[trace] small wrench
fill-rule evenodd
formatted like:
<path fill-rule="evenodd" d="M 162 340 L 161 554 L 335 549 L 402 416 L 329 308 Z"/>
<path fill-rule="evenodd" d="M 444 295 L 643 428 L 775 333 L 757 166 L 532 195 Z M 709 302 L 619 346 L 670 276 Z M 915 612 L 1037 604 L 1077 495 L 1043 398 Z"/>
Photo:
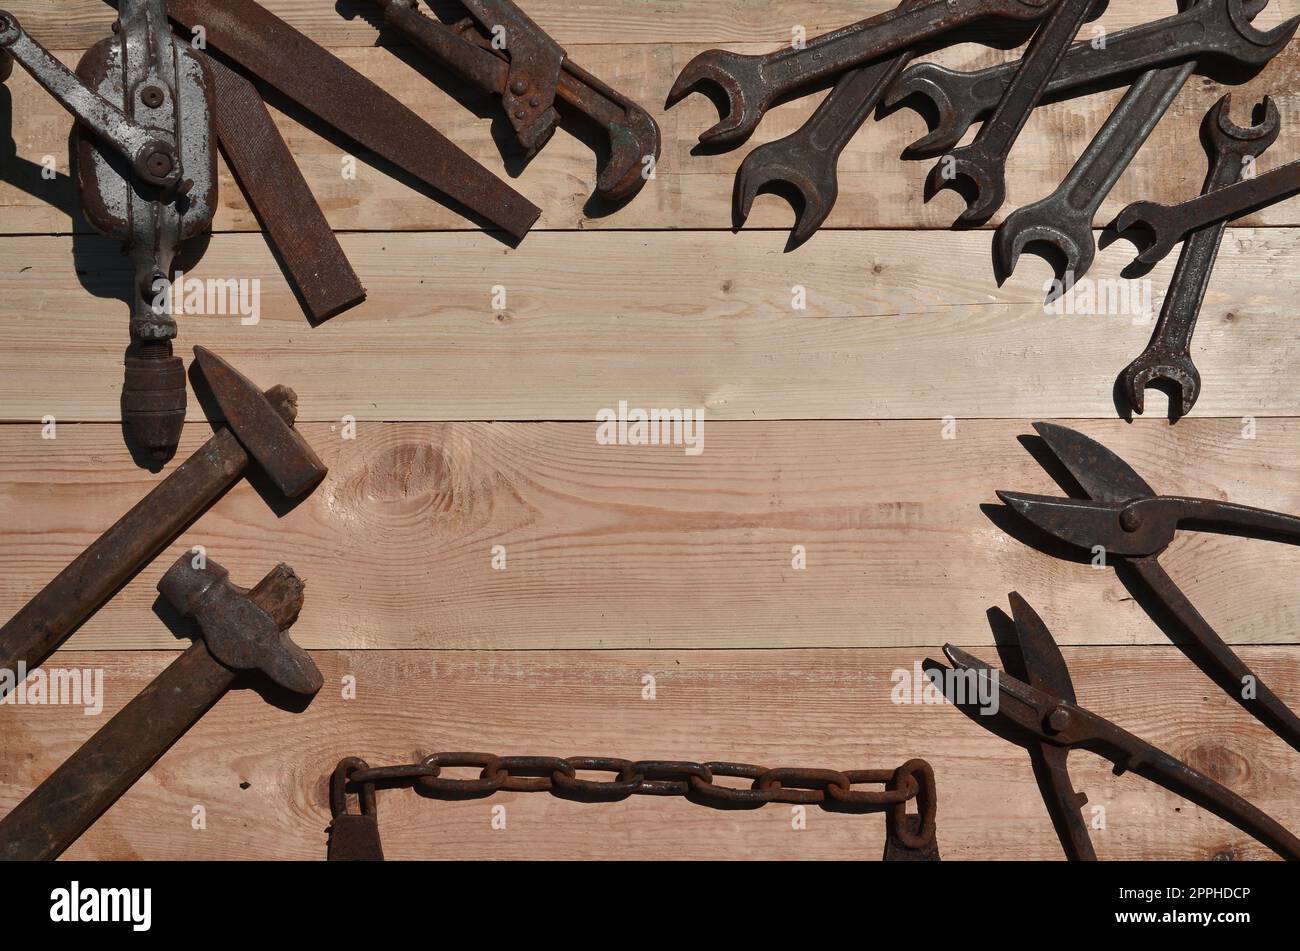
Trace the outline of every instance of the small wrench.
<path fill-rule="evenodd" d="M 1225 221 L 1197 230 L 1185 243 L 1151 341 L 1143 353 L 1119 375 L 1119 392 L 1135 414 L 1144 413 L 1144 390 L 1156 380 L 1166 381 L 1179 389 L 1182 399 L 1170 402 L 1175 419 L 1189 414 L 1199 396 L 1202 381 L 1189 351 L 1197 321 L 1227 225 Z M 1260 124 L 1243 129 L 1229 120 L 1230 95 L 1225 95 L 1208 113 L 1204 127 L 1206 139 L 1214 152 L 1214 160 L 1203 193 L 1216 194 L 1239 181 L 1250 157 L 1259 157 L 1276 141 L 1281 127 L 1279 112 L 1272 100 L 1266 97 L 1263 106 L 1265 118 Z"/>
<path fill-rule="evenodd" d="M 958 178 L 966 178 L 975 188 L 975 196 L 958 220 L 966 225 L 987 221 L 1006 201 L 1005 171 L 1007 158 L 1032 112 L 1044 94 L 1063 57 L 1082 27 L 1093 6 L 1094 0 L 1060 0 L 1059 4 L 1037 32 L 1017 72 L 990 119 L 982 128 L 972 144 L 948 153 L 931 172 L 927 188 L 930 195 L 953 186 Z"/>
<path fill-rule="evenodd" d="M 1281 202 L 1300 193 L 1300 159 L 1263 175 L 1245 180 L 1172 207 L 1151 202 L 1139 202 L 1127 207 L 1116 220 L 1116 230 L 1122 232 L 1137 228 L 1151 232 L 1155 241 L 1138 255 L 1138 261 L 1149 266 L 1158 263 L 1188 234 L 1217 223 L 1223 224 Z"/>
<path fill-rule="evenodd" d="M 1103 48 L 1088 40 L 1072 45 L 1049 84 L 1045 99 L 1060 99 L 1109 78 L 1134 74 L 1198 57 L 1213 57 L 1247 66 L 1264 65 L 1288 45 L 1300 24 L 1300 15 L 1269 31 L 1256 30 L 1250 21 L 1268 4 L 1259 0 L 1206 0 L 1176 15 L 1110 34 Z M 1021 63 L 1013 62 L 973 72 L 959 72 L 931 63 L 915 64 L 898 79 L 885 102 L 890 109 L 914 94 L 927 96 L 940 117 L 934 130 L 907 148 L 908 157 L 939 156 L 957 145 L 972 125 L 995 108 Z"/>
<path fill-rule="evenodd" d="M 1065 258 L 1065 271 L 1077 280 L 1089 271 L 1097 253 L 1093 229 L 1095 215 L 1114 186 L 1149 137 L 1196 68 L 1196 62 L 1146 72 L 1134 84 L 1054 194 L 1014 211 L 998 228 L 994 238 L 994 252 L 1001 277 L 1011 276 L 1025 247 L 1033 241 L 1049 245 Z"/>
<path fill-rule="evenodd" d="M 730 109 L 720 122 L 699 136 L 700 143 L 720 146 L 736 144 L 751 135 L 768 109 L 779 99 L 803 87 L 950 32 L 965 24 L 991 17 L 1025 20 L 1038 20 L 1062 0 L 920 0 L 810 40 L 801 48 L 788 48 L 764 55 L 743 55 L 716 49 L 700 53 L 684 68 L 669 93 L 668 105 L 677 103 L 707 79 L 718 85 L 727 97 Z"/>
<path fill-rule="evenodd" d="M 781 182 L 797 190 L 803 201 L 792 236 L 792 248 L 803 244 L 820 228 L 834 207 L 838 195 L 837 164 L 843 150 L 878 106 L 888 89 L 915 56 L 913 50 L 906 50 L 896 57 L 845 74 L 806 124 L 794 133 L 780 140 L 760 145 L 747 156 L 737 174 L 736 201 L 738 215 L 743 220 L 748 218 L 754 199 L 761 190 L 775 182 Z M 907 0 L 906 6 L 916 6 L 922 0 Z"/>

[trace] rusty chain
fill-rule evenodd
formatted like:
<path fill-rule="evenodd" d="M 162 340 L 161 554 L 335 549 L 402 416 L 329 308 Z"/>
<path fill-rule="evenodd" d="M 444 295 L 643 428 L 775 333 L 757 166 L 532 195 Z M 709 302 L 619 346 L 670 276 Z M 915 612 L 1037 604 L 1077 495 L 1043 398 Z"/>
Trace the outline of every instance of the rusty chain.
<path fill-rule="evenodd" d="M 330 803 L 333 819 L 348 818 L 348 792 L 357 793 L 362 816 L 376 817 L 376 788 L 380 785 L 413 785 L 421 795 L 446 800 L 485 798 L 501 792 L 545 792 L 560 798 L 589 802 L 618 802 L 635 795 L 681 797 L 707 807 L 719 809 L 760 808 L 766 804 L 815 805 L 827 811 L 857 813 L 886 812 L 889 833 L 908 850 L 931 849 L 935 840 L 937 798 L 933 768 L 924 760 L 914 759 L 893 770 L 838 770 L 803 768 L 774 768 L 733 762 L 636 761 L 607 757 L 498 756 L 494 754 L 443 752 L 429 755 L 412 764 L 373 768 L 356 756 L 340 761 L 330 779 Z M 454 778 L 441 775 L 445 768 L 479 768 L 478 778 Z M 612 774 L 615 778 L 603 781 L 579 778 L 580 771 Z M 716 783 L 718 776 L 750 781 L 749 788 Z M 884 790 L 854 789 L 857 785 L 884 785 Z M 910 816 L 906 806 L 915 799 L 918 812 Z"/>

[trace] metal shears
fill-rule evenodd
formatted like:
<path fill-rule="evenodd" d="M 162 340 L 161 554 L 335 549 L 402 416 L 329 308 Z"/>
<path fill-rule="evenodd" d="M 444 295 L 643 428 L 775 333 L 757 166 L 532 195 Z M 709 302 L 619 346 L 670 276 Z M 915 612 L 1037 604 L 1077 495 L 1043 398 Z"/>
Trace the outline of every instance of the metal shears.
<path fill-rule="evenodd" d="M 1092 439 L 1059 425 L 1036 423 L 1036 431 L 1082 489 L 1087 498 L 1057 498 L 998 491 L 1001 501 L 1046 534 L 1084 551 L 1102 552 L 1121 578 L 1150 613 L 1153 599 L 1201 649 L 1198 665 L 1252 715 L 1295 749 L 1300 751 L 1300 718 L 1266 686 L 1210 625 L 1157 561 L 1180 530 L 1194 530 L 1300 544 L 1300 518 L 1223 501 L 1158 495 L 1127 463 Z"/>
<path fill-rule="evenodd" d="M 1023 598 L 1013 593 L 1010 600 L 1028 683 L 996 669 L 951 644 L 943 650 L 954 669 L 980 681 L 979 697 L 998 696 L 997 712 L 986 712 L 978 702 L 949 690 L 949 699 L 987 728 L 1009 738 L 1027 747 L 1045 769 L 1039 771 L 1041 789 L 1069 859 L 1091 861 L 1097 858 L 1082 810 L 1088 797 L 1075 791 L 1068 769 L 1068 756 L 1073 749 L 1087 750 L 1114 764 L 1116 775 L 1130 771 L 1210 811 L 1289 860 L 1300 859 L 1300 839 L 1242 797 L 1169 754 L 1077 704 L 1069 670 L 1048 628 Z M 926 661 L 932 676 L 949 671 L 939 663 Z"/>

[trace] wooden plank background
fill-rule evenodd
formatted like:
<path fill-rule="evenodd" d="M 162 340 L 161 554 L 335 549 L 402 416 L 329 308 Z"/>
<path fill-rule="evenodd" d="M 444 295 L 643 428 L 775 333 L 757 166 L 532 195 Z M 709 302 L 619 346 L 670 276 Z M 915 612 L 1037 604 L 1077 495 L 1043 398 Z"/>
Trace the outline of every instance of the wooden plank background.
<path fill-rule="evenodd" d="M 299 391 L 304 432 L 332 469 L 321 489 L 281 518 L 241 483 L 78 633 L 52 664 L 105 669 L 108 716 L 171 660 L 188 630 L 155 612 L 156 579 L 180 550 L 201 543 L 245 585 L 282 560 L 308 579 L 308 602 L 293 635 L 321 664 L 327 686 L 305 713 L 284 712 L 247 689 L 230 694 L 68 853 L 74 858 L 324 857 L 325 775 L 346 754 L 383 765 L 442 748 L 535 754 L 711 759 L 853 768 L 927 757 L 939 772 L 941 845 L 947 858 L 1060 857 L 1025 755 L 946 708 L 892 704 L 889 677 L 953 641 L 995 658 L 985 612 L 1018 589 L 1040 610 L 1067 652 L 1083 703 L 1204 769 L 1292 827 L 1300 827 L 1294 754 L 1223 696 L 1169 644 L 1109 571 L 1049 558 L 1002 531 L 994 489 L 1055 490 L 1019 440 L 1043 417 L 1079 427 L 1122 454 L 1160 490 L 1300 512 L 1294 288 L 1300 264 L 1300 201 L 1279 205 L 1230 229 L 1195 341 L 1206 388 L 1193 418 L 1170 428 L 1159 393 L 1137 424 L 1116 419 L 1112 382 L 1148 338 L 1175 263 L 1169 259 L 1146 276 L 1149 305 L 1125 316 L 1052 316 L 1042 308 L 1048 265 L 1030 256 L 1000 289 L 989 265 L 990 230 L 947 232 L 961 205 L 953 194 L 919 201 L 929 164 L 897 158 L 926 125 L 908 108 L 864 128 L 841 160 L 841 199 L 825 230 L 797 253 L 783 254 L 792 210 L 778 197 L 761 197 L 746 230 L 732 233 L 733 173 L 748 150 L 693 156 L 694 137 L 716 119 L 704 96 L 662 108 L 676 72 L 701 48 L 761 52 L 891 7 L 891 0 L 528 1 L 523 6 L 584 65 L 644 103 L 662 124 L 666 147 L 655 178 L 636 201 L 603 218 L 586 208 L 596 166 L 590 149 L 564 131 L 525 169 L 496 148 L 491 101 L 465 93 L 406 48 L 379 40 L 370 1 L 265 0 L 265 5 L 383 85 L 545 209 L 537 230 L 513 249 L 361 158 L 355 181 L 341 175 L 346 145 L 276 109 L 281 128 L 371 296 L 366 304 L 315 329 L 307 325 L 225 164 L 216 230 L 189 276 L 259 279 L 263 319 L 182 318 L 181 342 L 211 346 L 263 385 L 283 381 Z M 10 614 L 160 478 L 135 467 L 121 443 L 118 417 L 127 276 L 118 247 L 88 232 L 68 171 L 69 118 L 19 70 L 0 96 L 0 313 L 0 602 Z M 815 813 L 795 833 L 786 807 L 730 814 L 654 799 L 594 808 L 531 795 L 455 804 L 382 793 L 384 843 L 391 857 L 614 857 L 879 858 L 882 820 Z M 1163 560 L 1204 614 L 1286 700 L 1300 705 L 1296 551 L 1259 541 L 1183 535 Z M 1108 815 L 1095 840 L 1104 858 L 1269 858 L 1269 852 L 1200 810 L 1080 753 L 1076 781 Z M 1190 84 L 1101 212 L 1099 226 L 1130 200 L 1178 201 L 1197 193 L 1206 167 L 1196 125 L 1225 87 L 1201 76 Z M 1053 190 L 1123 92 L 1115 90 L 1037 110 L 1010 163 L 1008 211 Z M 0 707 L 0 809 L 10 809 L 103 721 L 70 707 Z M 706 408 L 705 449 L 598 446 L 593 419 L 623 399 L 635 406 Z M 114 12 L 100 0 L 11 0 L 10 10 L 69 65 L 108 31 Z M 1238 119 L 1266 92 L 1278 103 L 1285 125 L 1262 170 L 1300 153 L 1300 43 L 1233 92 Z M 753 144 L 793 131 L 817 104 L 816 95 L 772 111 Z M 930 58 L 973 69 L 1016 54 L 968 43 Z M 1168 4 L 1113 4 L 1099 23 L 1112 30 L 1174 9 Z M 1134 252 L 1124 241 L 1100 253 L 1091 278 L 1117 280 Z M 181 458 L 211 431 L 194 405 Z M 1300 0 L 1273 0 L 1262 26 L 1300 13 Z M 489 828 L 491 805 L 507 806 L 507 831 Z M 506 546 L 508 570 L 491 570 L 492 545 Z M 808 570 L 791 569 L 794 545 L 807 547 Z M 193 806 L 205 806 L 208 829 L 191 829 Z M 357 678 L 357 700 L 341 699 L 344 676 Z M 641 699 L 644 675 L 656 677 L 656 699 Z M 490 306 L 495 286 L 508 292 L 504 312 Z"/>

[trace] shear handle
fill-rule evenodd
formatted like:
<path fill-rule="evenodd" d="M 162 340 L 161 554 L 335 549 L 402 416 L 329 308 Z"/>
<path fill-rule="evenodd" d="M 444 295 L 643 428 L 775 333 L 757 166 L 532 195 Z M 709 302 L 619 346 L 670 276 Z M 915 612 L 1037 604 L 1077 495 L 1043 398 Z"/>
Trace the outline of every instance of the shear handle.
<path fill-rule="evenodd" d="M 1053 714 L 1052 723 L 1063 728 L 1058 731 L 1057 741 L 1067 746 L 1088 750 L 1115 764 L 1117 773 L 1130 771 L 1200 806 L 1254 838 L 1288 860 L 1300 860 L 1300 840 L 1272 818 L 1232 791 L 1172 756 L 1099 716 L 1076 706 L 1062 703 Z"/>
<path fill-rule="evenodd" d="M 1202 669 L 1225 691 L 1257 719 L 1296 750 L 1300 751 L 1300 718 L 1259 678 L 1218 634 L 1154 558 L 1145 558 L 1128 562 L 1136 575 L 1192 640 L 1199 646 L 1206 656 Z M 1244 689 L 1249 683 L 1253 688 L 1248 699 Z"/>
<path fill-rule="evenodd" d="M 1076 791 L 1068 769 L 1069 748 L 1040 743 L 1038 749 L 1045 773 L 1046 788 L 1043 792 L 1044 800 L 1068 859 L 1072 861 L 1096 861 L 1097 857 L 1082 809 L 1087 803 L 1087 796 Z"/>
<path fill-rule="evenodd" d="M 1191 529 L 1226 534 L 1234 534 L 1292 544 L 1300 544 L 1300 518 L 1272 511 L 1216 500 L 1164 496 L 1134 502 L 1126 508 L 1124 517 L 1127 521 L 1136 518 L 1139 524 L 1152 517 Z"/>

